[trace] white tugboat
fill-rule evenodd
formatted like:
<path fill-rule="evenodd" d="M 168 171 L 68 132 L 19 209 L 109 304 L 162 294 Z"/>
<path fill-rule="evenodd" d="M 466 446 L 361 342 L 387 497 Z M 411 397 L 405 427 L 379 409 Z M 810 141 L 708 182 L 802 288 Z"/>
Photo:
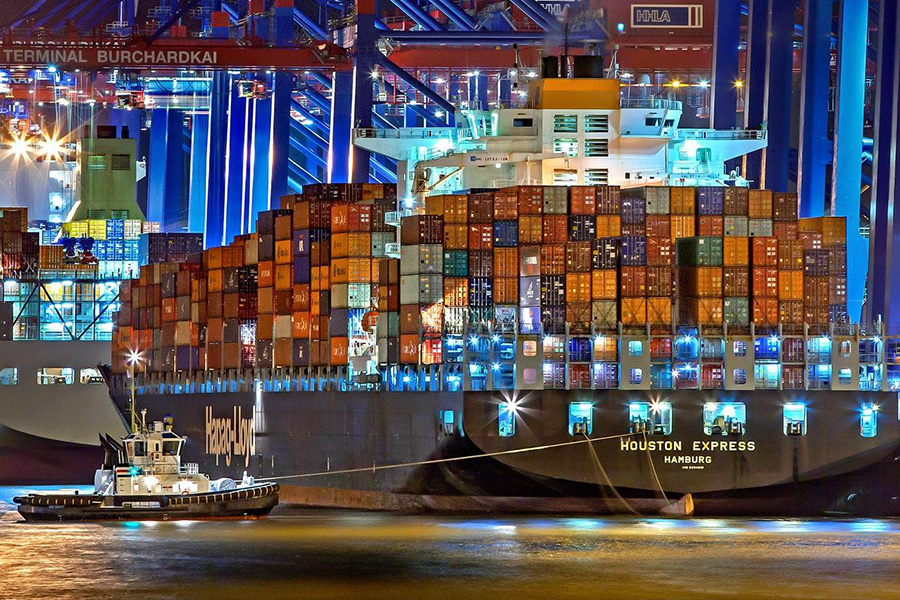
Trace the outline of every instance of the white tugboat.
<path fill-rule="evenodd" d="M 108 436 L 101 436 L 100 441 L 106 453 L 104 464 L 95 474 L 95 488 L 93 494 L 80 494 L 74 491 L 62 490 L 46 493 L 34 493 L 14 498 L 20 514 L 27 520 L 173 520 L 180 519 L 263 518 L 278 504 L 279 485 L 274 483 L 258 483 L 245 475 L 241 483 L 230 479 L 211 480 L 200 472 L 197 463 L 181 463 L 181 450 L 185 440 L 172 431 L 171 420 L 153 422 L 148 428 L 142 417 L 141 425 L 119 443 Z"/>

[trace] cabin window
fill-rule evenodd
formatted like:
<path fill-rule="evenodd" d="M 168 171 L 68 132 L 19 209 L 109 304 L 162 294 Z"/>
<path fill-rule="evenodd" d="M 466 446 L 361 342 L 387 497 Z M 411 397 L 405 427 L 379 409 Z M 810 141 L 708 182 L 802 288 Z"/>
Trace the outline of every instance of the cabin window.
<path fill-rule="evenodd" d="M 671 363 L 665 362 L 667 363 L 656 364 L 652 364 L 650 373 L 651 381 L 651 388 L 658 389 L 671 389 L 673 386 L 673 376 Z"/>
<path fill-rule="evenodd" d="M 645 117 L 645 126 L 650 127 L 659 127 L 661 123 L 661 119 L 657 117 Z"/>
<path fill-rule="evenodd" d="M 165 456 L 175 456 L 179 454 L 180 445 L 180 441 L 163 441 L 162 445 L 163 447 L 162 454 Z M 451 419 L 452 417 L 452 410 L 451 413 Z"/>
<path fill-rule="evenodd" d="M 554 133 L 577 133 L 577 115 L 564 115 L 558 114 L 553 116 L 553 129 Z"/>
<path fill-rule="evenodd" d="M 537 342 L 533 340 L 527 340 L 523 342 L 523 355 L 526 357 L 533 357 L 537 356 Z"/>
<path fill-rule="evenodd" d="M 553 174 L 553 185 L 562 185 L 566 186 L 571 185 L 576 185 L 577 181 L 578 173 L 576 169 L 554 169 Z"/>
<path fill-rule="evenodd" d="M 672 431 L 672 405 L 668 402 L 631 402 L 628 407 L 630 433 L 641 433 L 645 432 L 652 435 L 670 435 Z"/>
<path fill-rule="evenodd" d="M 585 149 L 584 153 L 585 157 L 609 157 L 608 143 L 608 139 L 587 139 L 585 142 Z"/>
<path fill-rule="evenodd" d="M 87 162 L 87 170 L 106 170 L 107 166 L 107 158 L 105 154 L 89 154 Z"/>
<path fill-rule="evenodd" d="M 747 342 L 738 340 L 733 342 L 733 355 L 736 357 L 745 357 L 747 353 Z"/>
<path fill-rule="evenodd" d="M 746 369 L 739 369 L 733 369 L 733 383 L 736 385 L 745 385 L 747 382 L 747 373 Z"/>
<path fill-rule="evenodd" d="M 136 441 L 132 443 L 133 445 L 133 456 L 138 457 L 143 457 L 147 455 L 147 446 L 145 441 Z"/>
<path fill-rule="evenodd" d="M 840 384 L 844 385 L 848 385 L 852 384 L 853 377 L 852 376 L 852 370 L 849 368 L 841 368 L 838 372 L 838 380 Z"/>
<path fill-rule="evenodd" d="M 669 128 L 673 127 L 675 123 L 674 119 L 666 119 L 664 122 L 664 127 Z"/>
<path fill-rule="evenodd" d="M 584 173 L 585 183 L 587 185 L 607 185 L 609 180 L 608 169 L 585 169 Z"/>
<path fill-rule="evenodd" d="M 773 335 L 755 339 L 755 355 L 757 359 L 778 360 L 779 358 L 779 338 Z M 801 357 L 799 361 L 803 361 Z"/>
<path fill-rule="evenodd" d="M 132 167 L 132 160 L 129 154 L 112 154 L 111 165 L 111 170 L 118 171 L 130 171 Z"/>
<path fill-rule="evenodd" d="M 840 357 L 846 358 L 852 356 L 852 346 L 851 341 L 847 340 L 839 342 L 839 353 Z"/>
<path fill-rule="evenodd" d="M 536 368 L 532 367 L 527 367 L 522 370 L 522 377 L 523 383 L 527 384 L 532 385 L 536 384 L 538 380 L 537 375 L 538 372 Z"/>
<path fill-rule="evenodd" d="M 632 385 L 640 385 L 642 382 L 642 368 L 632 368 L 629 373 L 629 383 Z"/>
<path fill-rule="evenodd" d="M 781 364 L 755 364 L 755 387 L 758 389 L 778 389 L 781 381 Z"/>
<path fill-rule="evenodd" d="M 878 407 L 871 403 L 863 403 L 860 414 L 860 435 L 864 438 L 874 438 L 877 434 L 877 421 Z"/>
<path fill-rule="evenodd" d="M 805 404 L 801 403 L 786 403 L 783 408 L 783 432 L 785 436 L 805 436 L 807 432 L 807 409 Z"/>
<path fill-rule="evenodd" d="M 568 429 L 569 435 L 575 436 L 578 435 L 591 435 L 592 431 L 592 413 L 593 405 L 588 402 L 576 402 L 569 404 L 569 410 Z"/>
<path fill-rule="evenodd" d="M 703 405 L 703 424 L 705 436 L 715 436 L 744 435 L 746 425 L 746 407 L 744 403 L 728 403 L 708 402 Z"/>
<path fill-rule="evenodd" d="M 812 364 L 807 366 L 808 388 L 811 389 L 831 389 L 831 365 L 827 364 Z"/>
<path fill-rule="evenodd" d="M 575 138 L 559 138 L 553 140 L 553 153 L 561 153 L 571 157 L 576 157 L 578 154 L 578 140 Z"/>
<path fill-rule="evenodd" d="M 609 116 L 605 114 L 599 115 L 586 115 L 584 119 L 585 125 L 585 133 L 608 133 L 609 129 Z"/>
<path fill-rule="evenodd" d="M 0 386 L 10 386 L 17 385 L 18 379 L 18 369 L 15 367 L 6 368 L 0 369 Z"/>
<path fill-rule="evenodd" d="M 85 368 L 80 370 L 79 380 L 81 384 L 103 384 L 104 380 L 99 370 L 95 368 Z"/>
<path fill-rule="evenodd" d="M 642 355 L 643 347 L 643 343 L 637 340 L 633 340 L 628 342 L 628 350 L 629 356 L 638 357 Z"/>
<path fill-rule="evenodd" d="M 518 128 L 533 128 L 534 124 L 533 118 L 513 118 L 513 127 Z"/>
<path fill-rule="evenodd" d="M 43 367 L 37 371 L 37 381 L 38 385 L 70 385 L 74 383 L 74 368 Z"/>
<path fill-rule="evenodd" d="M 504 402 L 499 405 L 498 420 L 498 432 L 500 437 L 510 437 L 515 434 L 516 418 L 516 409 L 513 404 Z"/>

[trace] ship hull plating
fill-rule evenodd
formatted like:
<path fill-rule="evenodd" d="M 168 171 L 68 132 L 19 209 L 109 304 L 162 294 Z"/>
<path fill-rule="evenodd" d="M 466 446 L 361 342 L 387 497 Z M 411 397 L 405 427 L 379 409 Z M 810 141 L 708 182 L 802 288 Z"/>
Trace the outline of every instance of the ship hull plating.
<path fill-rule="evenodd" d="M 499 436 L 498 407 L 511 397 L 506 393 L 270 392 L 248 392 L 139 396 L 139 407 L 148 409 L 148 419 L 170 414 L 187 437 L 185 460 L 200 463 L 201 470 L 238 478 L 245 472 L 258 478 L 285 477 L 283 501 L 325 505 L 432 510 L 490 510 L 552 512 L 655 512 L 686 494 L 693 496 L 696 515 L 820 515 L 835 514 L 900 515 L 900 430 L 896 394 L 758 391 L 742 393 L 687 390 L 660 392 L 546 391 L 518 392 L 515 436 Z M 662 400 L 672 403 L 672 432 L 668 435 L 629 434 L 629 402 Z M 742 402 L 748 407 L 744 435 L 705 435 L 702 414 L 705 402 Z M 783 405 L 798 400 L 808 404 L 807 435 L 789 436 L 784 434 Z M 593 403 L 590 435 L 569 435 L 569 403 Z M 860 435 L 860 407 L 863 402 L 879 403 L 877 436 L 866 439 Z M 387 469 L 376 467 L 492 453 L 492 456 Z M 127 410 L 127 394 L 113 394 L 120 409 Z M 549 445 L 555 447 L 523 452 L 509 452 Z"/>

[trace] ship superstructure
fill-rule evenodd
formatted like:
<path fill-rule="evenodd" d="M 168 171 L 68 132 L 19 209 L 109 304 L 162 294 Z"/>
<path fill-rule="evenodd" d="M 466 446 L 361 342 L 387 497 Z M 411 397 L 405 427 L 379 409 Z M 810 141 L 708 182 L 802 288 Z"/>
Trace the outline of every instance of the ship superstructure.
<path fill-rule="evenodd" d="M 545 69 L 542 77 L 529 81 L 521 106 L 495 108 L 489 111 L 458 110 L 455 127 L 438 128 L 432 127 L 369 128 L 356 130 L 356 146 L 398 160 L 398 196 L 405 201 L 403 208 L 419 207 L 423 195 L 449 193 L 460 190 L 525 185 L 615 185 L 625 187 L 652 185 L 708 186 L 717 185 L 748 185 L 738 172 L 726 170 L 726 162 L 766 147 L 766 130 L 724 130 L 681 128 L 682 102 L 669 97 L 650 96 L 642 86 L 622 87 L 619 80 L 597 76 L 597 70 L 589 71 L 590 77 L 561 78 L 553 76 L 553 69 Z M 600 57 L 576 57 L 576 61 L 598 62 Z"/>

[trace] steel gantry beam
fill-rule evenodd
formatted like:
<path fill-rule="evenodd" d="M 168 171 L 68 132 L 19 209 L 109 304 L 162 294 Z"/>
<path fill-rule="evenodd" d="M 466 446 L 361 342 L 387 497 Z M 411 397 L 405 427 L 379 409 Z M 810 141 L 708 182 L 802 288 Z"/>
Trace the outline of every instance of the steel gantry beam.
<path fill-rule="evenodd" d="M 736 125 L 737 93 L 736 83 L 739 79 L 739 50 L 738 45 L 740 37 L 740 0 L 716 0 L 714 37 L 713 42 L 713 76 L 710 112 L 713 127 L 719 129 L 731 129 Z"/>
<path fill-rule="evenodd" d="M 847 285 L 848 315 L 855 321 L 860 318 L 868 268 L 868 242 L 860 233 L 861 157 L 863 150 L 863 138 L 868 18 L 868 0 L 840 0 L 835 111 L 834 122 L 834 144 L 830 209 L 832 215 L 845 216 L 847 223 Z"/>
<path fill-rule="evenodd" d="M 828 105 L 829 101 L 832 16 L 832 0 L 804 0 L 803 66 L 801 74 L 800 123 L 800 140 L 798 152 L 798 190 L 800 198 L 800 217 L 822 217 L 825 208 L 826 168 L 830 160 L 830 145 L 828 139 Z"/>
<path fill-rule="evenodd" d="M 767 128 L 767 147 L 763 150 L 762 181 L 760 187 L 779 192 L 786 192 L 788 188 L 791 122 L 791 103 L 793 40 L 795 8 L 794 3 L 772 0 L 769 5 L 768 20 L 768 44 L 766 62 L 764 122 Z"/>
<path fill-rule="evenodd" d="M 744 80 L 744 127 L 748 129 L 758 129 L 763 125 L 764 117 L 768 24 L 769 0 L 749 0 L 746 64 L 746 74 Z M 762 150 L 745 155 L 743 162 L 743 176 L 750 181 L 752 187 L 759 187 L 761 180 Z"/>
<path fill-rule="evenodd" d="M 882 316 L 889 334 L 900 333 L 900 306 L 893 306 L 900 303 L 900 243 L 895 244 L 895 219 L 900 217 L 894 206 L 900 184 L 896 158 L 900 139 L 900 104 L 897 99 L 900 92 L 900 44 L 898 40 L 900 12 L 896 2 L 881 2 L 879 13 L 875 108 L 873 150 L 873 177 L 870 212 L 869 263 L 866 296 L 863 313 L 865 321 L 873 321 Z"/>

